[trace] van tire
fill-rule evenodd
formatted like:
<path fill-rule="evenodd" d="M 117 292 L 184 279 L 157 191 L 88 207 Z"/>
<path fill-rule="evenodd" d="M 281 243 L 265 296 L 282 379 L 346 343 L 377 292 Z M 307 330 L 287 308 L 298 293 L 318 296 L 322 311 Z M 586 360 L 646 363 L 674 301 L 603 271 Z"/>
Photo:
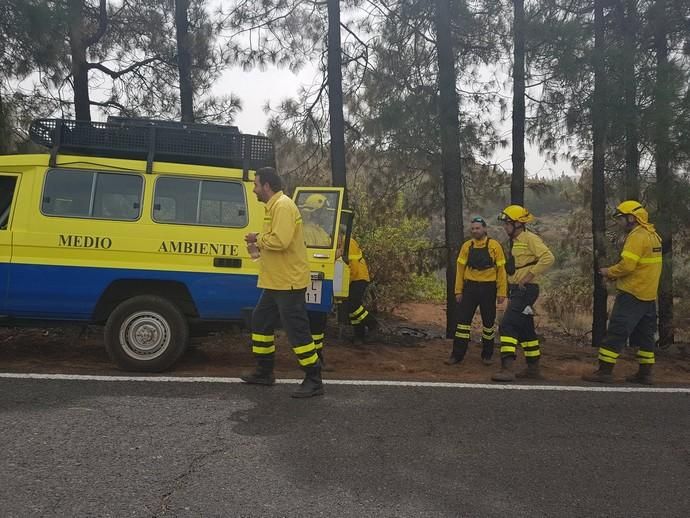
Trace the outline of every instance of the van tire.
<path fill-rule="evenodd" d="M 182 355 L 189 345 L 189 325 L 184 315 L 176 305 L 164 298 L 157 296 L 144 295 L 130 298 L 119 304 L 108 317 L 104 332 L 106 350 L 114 363 L 122 370 L 145 372 L 161 372 L 171 367 Z"/>

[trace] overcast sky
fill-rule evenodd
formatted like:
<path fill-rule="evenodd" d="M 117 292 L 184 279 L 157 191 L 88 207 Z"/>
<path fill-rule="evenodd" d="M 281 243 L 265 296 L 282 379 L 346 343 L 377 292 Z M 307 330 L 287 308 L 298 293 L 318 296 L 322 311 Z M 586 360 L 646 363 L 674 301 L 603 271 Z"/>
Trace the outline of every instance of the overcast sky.
<path fill-rule="evenodd" d="M 307 66 L 295 75 L 287 69 L 281 69 L 271 66 L 264 71 L 257 70 L 245 71 L 240 68 L 233 68 L 226 71 L 217 83 L 214 93 L 234 94 L 241 99 L 243 107 L 235 122 L 243 132 L 252 133 L 265 130 L 268 116 L 263 109 L 268 101 L 274 107 L 283 99 L 296 96 L 301 85 L 311 86 L 314 82 L 316 69 Z M 526 143 L 526 167 L 528 176 L 557 176 L 563 173 L 570 175 L 575 173 L 567 162 L 547 163 L 534 147 Z M 488 161 L 499 164 L 509 172 L 512 168 L 510 147 L 496 151 L 494 156 L 484 158 Z M 511 124 L 509 119 L 503 126 L 509 140 Z"/>

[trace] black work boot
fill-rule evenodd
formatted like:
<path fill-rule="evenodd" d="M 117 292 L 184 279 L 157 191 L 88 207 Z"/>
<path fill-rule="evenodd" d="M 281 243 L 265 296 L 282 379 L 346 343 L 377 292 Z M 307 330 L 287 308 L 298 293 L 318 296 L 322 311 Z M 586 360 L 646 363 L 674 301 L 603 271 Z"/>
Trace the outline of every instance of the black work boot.
<path fill-rule="evenodd" d="M 297 389 L 290 395 L 294 398 L 307 398 L 324 394 L 324 390 L 321 375 L 321 368 L 319 364 L 305 369 L 305 378 Z"/>
<path fill-rule="evenodd" d="M 275 378 L 273 374 L 274 360 L 273 358 L 269 359 L 259 359 L 257 366 L 254 372 L 247 374 L 241 376 L 241 380 L 247 384 L 264 385 L 269 386 L 275 384 Z"/>
<path fill-rule="evenodd" d="M 513 356 L 507 356 L 501 358 L 501 370 L 493 375 L 491 379 L 494 381 L 503 382 L 510 382 L 515 381 L 515 375 L 512 371 L 512 365 L 515 359 Z"/>
<path fill-rule="evenodd" d="M 457 364 L 462 363 L 467 352 L 468 348 L 468 342 L 456 338 L 453 343 L 453 345 L 450 357 L 443 362 L 447 365 L 453 365 Z"/>
<path fill-rule="evenodd" d="M 484 365 L 487 366 L 493 365 L 493 361 L 492 359 L 494 351 L 494 346 L 493 342 L 489 342 L 483 341 L 482 346 L 481 360 Z"/>
<path fill-rule="evenodd" d="M 582 378 L 584 381 L 600 383 L 608 383 L 606 384 L 614 383 L 614 378 L 612 372 L 615 364 L 599 361 L 599 365 L 598 369 L 593 374 L 589 375 L 583 375 Z"/>
<path fill-rule="evenodd" d="M 640 364 L 638 372 L 636 374 L 626 377 L 627 382 L 643 384 L 648 385 L 652 385 L 654 384 L 652 376 L 652 364 Z"/>
<path fill-rule="evenodd" d="M 378 329 L 380 326 L 378 321 L 370 312 L 369 314 L 365 320 L 364 323 L 370 331 L 374 331 Z"/>
<path fill-rule="evenodd" d="M 527 363 L 526 368 L 516 374 L 516 378 L 523 379 L 542 380 L 544 379 L 540 372 L 539 361 L 535 361 L 537 362 Z"/>
<path fill-rule="evenodd" d="M 323 348 L 316 351 L 319 358 L 319 362 L 321 366 L 321 369 L 326 372 L 332 372 L 335 370 L 331 365 L 326 363 L 325 358 L 324 352 Z"/>
<path fill-rule="evenodd" d="M 365 345 L 367 341 L 366 336 L 366 328 L 364 324 L 358 324 L 353 326 L 353 343 L 356 345 Z"/>

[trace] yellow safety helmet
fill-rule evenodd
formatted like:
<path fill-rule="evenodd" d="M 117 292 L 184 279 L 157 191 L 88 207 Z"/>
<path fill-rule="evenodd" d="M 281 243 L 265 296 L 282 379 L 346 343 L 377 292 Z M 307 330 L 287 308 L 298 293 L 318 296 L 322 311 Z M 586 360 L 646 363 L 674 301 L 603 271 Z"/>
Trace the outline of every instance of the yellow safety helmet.
<path fill-rule="evenodd" d="M 311 212 L 327 207 L 328 203 L 326 196 L 319 194 L 310 194 L 306 199 L 302 205 L 301 204 L 299 208 L 304 211 Z"/>
<path fill-rule="evenodd" d="M 498 218 L 500 221 L 511 222 L 527 223 L 533 220 L 534 218 L 527 209 L 519 205 L 510 205 L 504 209 Z"/>
<path fill-rule="evenodd" d="M 619 217 L 627 215 L 637 216 L 636 212 L 643 210 L 645 209 L 638 201 L 632 200 L 628 200 L 621 203 L 616 207 L 616 211 L 613 217 Z"/>

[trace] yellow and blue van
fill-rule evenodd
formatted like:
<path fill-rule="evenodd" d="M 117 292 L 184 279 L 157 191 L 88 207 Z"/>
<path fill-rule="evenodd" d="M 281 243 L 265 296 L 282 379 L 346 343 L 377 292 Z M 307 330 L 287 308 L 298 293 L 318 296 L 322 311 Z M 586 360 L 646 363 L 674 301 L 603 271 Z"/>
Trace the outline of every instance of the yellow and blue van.
<path fill-rule="evenodd" d="M 113 118 L 104 123 L 48 119 L 33 121 L 29 132 L 33 141 L 49 148 L 51 153 L 0 156 L 0 325 L 52 325 L 68 321 L 104 325 L 105 348 L 120 369 L 157 372 L 171 367 L 186 349 L 191 331 L 207 324 L 243 321 L 256 303 L 260 294 L 256 285 L 259 263 L 252 261 L 244 242 L 245 233 L 261 231 L 265 208 L 252 193 L 254 174 L 258 168 L 273 164 L 273 146 L 267 137 L 242 134 L 234 127 Z M 297 203 L 314 193 L 327 197 L 329 210 L 322 223 L 331 240 L 329 245 L 308 246 L 313 283 L 306 294 L 309 310 L 329 312 L 336 296 L 347 297 L 347 267 L 335 257 L 341 220 L 345 220 L 342 188 L 297 188 L 294 194 Z"/>

